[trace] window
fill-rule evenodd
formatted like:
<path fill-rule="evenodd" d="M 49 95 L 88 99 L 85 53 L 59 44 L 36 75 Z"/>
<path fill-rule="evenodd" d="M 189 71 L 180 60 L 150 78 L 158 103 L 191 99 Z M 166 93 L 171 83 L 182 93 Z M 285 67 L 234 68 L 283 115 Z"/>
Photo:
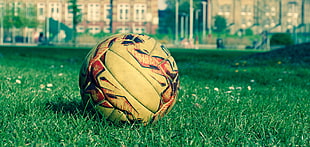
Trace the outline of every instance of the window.
<path fill-rule="evenodd" d="M 288 2 L 287 8 L 288 6 L 288 13 L 295 13 L 298 11 L 296 10 L 297 8 L 296 9 L 297 2 L 293 1 L 289 2 Z"/>
<path fill-rule="evenodd" d="M 269 6 L 265 6 L 264 8 L 265 10 L 265 15 L 268 16 L 270 15 L 270 7 Z"/>
<path fill-rule="evenodd" d="M 25 12 L 27 17 L 35 16 L 35 9 L 33 8 L 35 8 L 33 4 L 30 3 L 26 3 L 25 6 Z"/>
<path fill-rule="evenodd" d="M 252 15 L 252 9 L 250 5 L 242 5 L 241 8 L 241 15 Z"/>
<path fill-rule="evenodd" d="M 21 12 L 23 5 L 22 7 L 21 3 L 17 2 L 11 2 L 13 3 L 9 3 L 9 9 L 10 9 L 14 10 L 12 11 L 14 16 L 18 16 Z"/>
<path fill-rule="evenodd" d="M 129 28 L 125 26 L 122 26 L 118 28 L 117 31 L 119 33 L 129 33 L 130 28 L 129 30 Z"/>
<path fill-rule="evenodd" d="M 136 27 L 135 29 L 134 27 L 134 32 L 133 33 L 143 34 L 145 32 L 145 28 L 141 27 Z"/>
<path fill-rule="evenodd" d="M 231 12 L 231 6 L 227 4 L 228 5 L 223 5 L 223 11 L 226 12 Z"/>
<path fill-rule="evenodd" d="M 117 16 L 118 20 L 123 21 L 128 21 L 129 19 L 129 4 L 119 4 L 117 10 L 118 10 L 117 13 L 118 11 Z"/>
<path fill-rule="evenodd" d="M 134 20 L 137 21 L 141 21 L 145 20 L 146 9 L 146 5 L 144 4 L 135 4 L 134 7 Z"/>
<path fill-rule="evenodd" d="M 104 33 L 110 33 L 110 27 L 104 27 L 103 30 Z"/>
<path fill-rule="evenodd" d="M 104 4 L 104 14 L 103 15 L 105 16 L 103 16 L 105 20 L 110 20 L 112 16 L 112 11 L 111 13 L 112 9 L 110 4 L 106 4 L 105 6 Z"/>
<path fill-rule="evenodd" d="M 40 16 L 44 16 L 44 8 L 39 8 L 39 12 L 38 15 Z"/>
<path fill-rule="evenodd" d="M 230 15 L 231 10 L 231 6 L 227 4 L 223 5 L 221 5 L 219 11 L 219 13 L 217 14 L 222 15 Z"/>
<path fill-rule="evenodd" d="M 247 23 L 246 23 L 248 27 L 252 26 L 253 22 L 253 18 L 248 18 Z"/>
<path fill-rule="evenodd" d="M 45 4 L 43 3 L 38 3 L 37 5 L 37 9 L 38 19 L 40 20 L 44 20 L 45 18 Z"/>
<path fill-rule="evenodd" d="M 287 16 L 289 16 L 287 21 L 289 24 L 290 25 L 294 25 L 294 26 L 298 25 L 298 18 L 299 14 L 298 11 L 298 7 L 297 2 L 293 1 L 291 1 L 287 3 L 287 8 L 288 8 L 287 12 L 288 10 Z"/>
<path fill-rule="evenodd" d="M 271 16 L 276 16 L 276 10 L 275 6 L 271 6 L 270 12 Z"/>
<path fill-rule="evenodd" d="M 83 26 L 81 26 L 77 28 L 77 32 L 81 33 L 82 31 L 82 33 L 86 31 L 85 30 Z"/>
<path fill-rule="evenodd" d="M 69 12 L 71 11 L 69 8 L 69 4 L 67 3 L 66 2 L 65 7 L 66 8 L 68 9 L 65 9 L 65 14 L 66 21 L 72 22 L 73 14 Z"/>
<path fill-rule="evenodd" d="M 88 28 L 90 33 L 95 34 L 100 33 L 101 30 L 99 26 L 91 26 Z"/>
<path fill-rule="evenodd" d="M 59 20 L 61 16 L 59 15 L 61 15 L 59 11 L 60 7 L 61 7 L 61 3 L 49 3 L 48 8 L 49 12 L 48 10 L 48 17 L 51 17 L 55 19 L 55 20 Z"/>
<path fill-rule="evenodd" d="M 90 21 L 100 21 L 100 4 L 93 3 L 89 3 L 91 4 L 88 4 L 87 16 L 87 20 Z"/>

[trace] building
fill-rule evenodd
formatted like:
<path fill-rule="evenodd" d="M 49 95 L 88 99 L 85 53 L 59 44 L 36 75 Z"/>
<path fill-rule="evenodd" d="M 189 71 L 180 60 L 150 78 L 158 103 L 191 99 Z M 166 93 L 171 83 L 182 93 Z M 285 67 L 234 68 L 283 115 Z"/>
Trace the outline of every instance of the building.
<path fill-rule="evenodd" d="M 255 33 L 259 33 L 265 30 L 272 32 L 293 32 L 301 29 L 307 32 L 310 32 L 310 14 L 305 12 L 310 9 L 310 0 L 209 0 L 211 12 L 213 16 L 220 15 L 226 18 L 227 22 L 229 28 L 231 33 L 235 33 L 241 30 L 252 29 Z"/>
<path fill-rule="evenodd" d="M 105 33 L 124 33 L 126 32 L 155 34 L 158 27 L 158 0 L 151 1 L 149 0 L 78 0 L 77 4 L 79 5 L 81 21 L 77 26 L 77 32 L 82 33 L 86 32 L 93 34 L 104 32 Z M 68 0 L 0 0 L 1 8 L 1 14 L 6 13 L 9 9 L 14 11 L 14 15 L 24 15 L 29 18 L 26 13 L 23 13 L 29 9 L 36 9 L 36 18 L 39 23 L 38 27 L 34 29 L 28 29 L 28 33 L 32 31 L 43 32 L 54 26 L 49 26 L 49 17 L 60 23 L 64 24 L 70 28 L 72 28 L 72 13 L 70 12 Z M 19 33 L 14 35 L 20 35 Z"/>

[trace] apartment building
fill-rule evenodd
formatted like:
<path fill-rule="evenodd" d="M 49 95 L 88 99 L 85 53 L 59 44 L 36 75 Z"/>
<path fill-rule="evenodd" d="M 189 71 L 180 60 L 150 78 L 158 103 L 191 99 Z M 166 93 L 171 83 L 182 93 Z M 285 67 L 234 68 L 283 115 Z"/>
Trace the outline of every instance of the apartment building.
<path fill-rule="evenodd" d="M 158 25 L 158 1 L 142 0 L 78 0 L 79 9 L 81 10 L 82 21 L 78 24 L 77 29 L 78 32 L 87 32 L 95 34 L 102 32 L 108 33 L 125 32 L 144 33 L 148 33 L 152 34 L 156 32 Z M 72 27 L 72 14 L 68 8 L 69 5 L 68 0 L 6 0 L 0 0 L 0 2 L 6 6 L 13 7 L 16 9 L 25 9 L 29 8 L 36 9 L 37 13 L 37 19 L 41 24 L 39 29 L 44 29 L 46 26 L 45 22 L 47 18 L 51 18 L 62 23 L 63 23 L 69 27 Z"/>
<path fill-rule="evenodd" d="M 256 33 L 266 30 L 273 32 L 291 32 L 297 29 L 308 29 L 305 31 L 310 32 L 310 17 L 309 13 L 307 13 L 310 8 L 310 0 L 209 0 L 211 5 L 210 9 L 213 16 L 220 15 L 226 18 L 230 30 L 233 34 L 241 29 L 243 30 L 250 28 Z"/>

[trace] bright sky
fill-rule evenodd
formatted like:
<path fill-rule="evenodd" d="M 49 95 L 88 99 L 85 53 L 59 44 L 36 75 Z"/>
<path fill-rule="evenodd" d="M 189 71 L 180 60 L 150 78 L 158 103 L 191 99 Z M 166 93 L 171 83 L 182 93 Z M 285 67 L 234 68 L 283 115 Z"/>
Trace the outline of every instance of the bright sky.
<path fill-rule="evenodd" d="M 160 10 L 164 10 L 167 6 L 165 2 L 167 0 L 159 0 L 158 3 L 158 7 Z"/>

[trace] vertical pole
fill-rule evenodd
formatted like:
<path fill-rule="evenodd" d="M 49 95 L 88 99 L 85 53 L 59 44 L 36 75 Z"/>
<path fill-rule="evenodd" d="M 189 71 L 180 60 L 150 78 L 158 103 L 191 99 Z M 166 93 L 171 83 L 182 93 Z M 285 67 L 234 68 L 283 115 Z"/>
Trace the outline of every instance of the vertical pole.
<path fill-rule="evenodd" d="M 178 44 L 178 40 L 179 40 L 178 35 L 179 27 L 178 29 L 179 22 L 179 18 L 178 20 L 179 16 L 178 18 L 179 14 L 179 4 L 178 0 L 176 0 L 176 6 L 175 4 L 176 9 L 175 18 L 175 44 Z"/>
<path fill-rule="evenodd" d="M 301 25 L 302 25 L 306 24 L 304 23 L 304 19 L 305 15 L 304 17 L 305 5 L 304 7 L 305 3 L 305 0 L 302 0 L 301 9 Z"/>
<path fill-rule="evenodd" d="M 57 37 L 57 41 L 59 44 L 61 39 L 59 38 L 61 37 L 60 34 L 60 29 L 61 15 L 62 5 L 61 0 L 58 0 L 58 25 L 57 23 L 58 27 L 57 25 L 58 33 Z"/>
<path fill-rule="evenodd" d="M 212 5 L 211 0 L 208 0 L 208 14 L 207 12 L 208 16 L 208 34 L 211 35 L 212 33 L 212 28 L 211 30 L 212 26 L 212 21 L 211 23 L 212 17 Z"/>
<path fill-rule="evenodd" d="M 188 24 L 189 26 L 188 17 L 189 17 L 186 13 L 185 18 L 185 38 L 188 39 L 189 39 L 188 36 L 189 29 Z"/>
<path fill-rule="evenodd" d="M 207 2 L 206 1 L 202 1 L 203 13 L 202 11 L 203 15 L 203 19 L 202 17 L 203 24 L 202 29 L 202 40 L 204 41 L 205 40 L 206 32 L 206 12 L 207 14 L 206 8 Z"/>
<path fill-rule="evenodd" d="M 4 32 L 3 25 L 3 20 L 4 12 L 3 14 L 4 5 L 5 5 L 1 0 L 1 6 L 0 4 L 1 8 L 1 16 L 3 17 L 0 17 L 0 24 L 1 22 L 0 26 L 1 24 L 0 33 L 1 33 L 0 36 L 0 44 L 3 44 L 4 35 L 3 30 Z"/>
<path fill-rule="evenodd" d="M 46 30 L 45 37 L 45 41 L 48 42 L 49 42 L 49 27 L 50 29 L 49 22 L 49 8 L 48 1 L 46 0 L 46 15 L 45 13 L 46 17 L 46 23 L 45 21 L 46 25 L 46 26 L 45 30 L 46 28 L 45 32 Z"/>
<path fill-rule="evenodd" d="M 281 25 L 282 25 L 282 0 L 280 0 L 279 3 L 279 20 L 278 24 Z M 282 27 L 281 28 L 282 30 Z"/>
<path fill-rule="evenodd" d="M 181 19 L 180 26 L 180 30 L 181 32 L 180 31 L 181 39 L 184 39 L 184 17 L 182 14 Z"/>
<path fill-rule="evenodd" d="M 191 44 L 193 40 L 193 19 L 194 21 L 193 14 L 194 13 L 193 10 L 194 10 L 193 5 L 193 0 L 190 0 L 190 17 L 189 15 L 190 19 L 190 23 L 189 26 L 190 24 L 189 29 L 189 40 Z"/>
<path fill-rule="evenodd" d="M 199 12 L 201 11 L 199 8 L 197 11 L 196 9 L 195 16 L 195 25 L 196 23 L 195 27 L 196 26 L 195 33 L 197 36 L 200 29 L 198 28 L 200 28 L 199 25 Z"/>
<path fill-rule="evenodd" d="M 28 32 L 28 26 L 27 26 L 23 28 L 23 43 L 26 43 L 26 39 Z M 28 4 L 29 3 L 25 3 L 25 17 L 27 21 L 28 10 L 28 6 L 27 8 Z M 29 44 L 29 41 L 28 42 Z"/>

